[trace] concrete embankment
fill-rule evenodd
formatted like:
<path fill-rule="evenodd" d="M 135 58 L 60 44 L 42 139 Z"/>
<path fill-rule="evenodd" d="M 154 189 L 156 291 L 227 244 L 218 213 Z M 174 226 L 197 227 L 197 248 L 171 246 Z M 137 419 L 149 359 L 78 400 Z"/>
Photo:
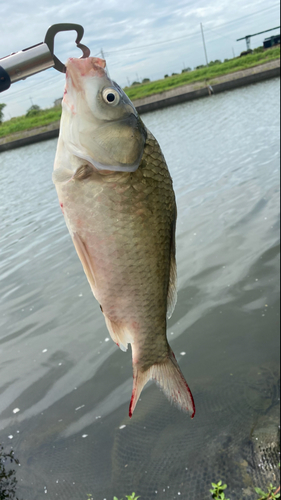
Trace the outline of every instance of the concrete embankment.
<path fill-rule="evenodd" d="M 134 105 L 140 114 L 161 109 L 167 107 L 210 95 L 210 85 L 214 94 L 251 84 L 275 77 L 280 77 L 280 60 L 278 59 L 264 64 L 233 73 L 218 77 L 207 82 L 198 82 L 173 89 L 157 94 L 140 99 L 134 101 Z M 16 133 L 0 138 L 0 152 L 16 148 L 38 142 L 58 137 L 59 131 L 59 121 L 51 124 L 33 129 Z"/>
<path fill-rule="evenodd" d="M 17 132 L 0 138 L 0 152 L 6 151 L 12 149 L 24 146 L 45 140 L 52 139 L 58 137 L 59 133 L 59 126 L 60 122 L 58 121 L 47 125 L 28 130 Z"/>
<path fill-rule="evenodd" d="M 210 95 L 210 85 L 214 94 L 259 82 L 268 79 L 280 76 L 280 60 L 275 60 L 264 64 L 233 73 L 222 76 L 208 81 L 185 85 L 165 92 L 133 101 L 136 108 L 140 114 L 160 109 Z"/>

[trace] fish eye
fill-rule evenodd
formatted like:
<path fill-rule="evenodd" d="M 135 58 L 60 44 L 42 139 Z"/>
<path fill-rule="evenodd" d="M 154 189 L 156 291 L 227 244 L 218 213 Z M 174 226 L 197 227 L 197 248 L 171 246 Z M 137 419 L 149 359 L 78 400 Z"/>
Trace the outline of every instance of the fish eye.
<path fill-rule="evenodd" d="M 108 104 L 112 106 L 117 106 L 120 101 L 120 96 L 118 92 L 114 89 L 105 89 L 102 94 L 104 101 Z"/>

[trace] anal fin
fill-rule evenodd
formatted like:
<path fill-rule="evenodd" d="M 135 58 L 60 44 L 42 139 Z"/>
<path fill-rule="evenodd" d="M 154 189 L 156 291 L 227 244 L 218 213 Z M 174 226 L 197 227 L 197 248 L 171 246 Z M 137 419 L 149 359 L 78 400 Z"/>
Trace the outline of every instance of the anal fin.
<path fill-rule="evenodd" d="M 104 314 L 105 319 L 107 327 L 113 341 L 119 346 L 122 351 L 126 352 L 128 347 L 129 343 L 133 344 L 133 339 L 131 334 L 128 328 L 125 326 L 121 324 L 114 322 L 111 320 Z"/>

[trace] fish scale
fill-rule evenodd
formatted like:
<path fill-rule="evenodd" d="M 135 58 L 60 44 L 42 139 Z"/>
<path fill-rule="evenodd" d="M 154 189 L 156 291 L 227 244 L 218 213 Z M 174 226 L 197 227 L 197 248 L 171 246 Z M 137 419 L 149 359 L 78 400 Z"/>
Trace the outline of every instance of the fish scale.
<path fill-rule="evenodd" d="M 175 230 L 176 220 L 176 205 L 172 180 L 159 144 L 154 137 L 145 127 L 132 104 L 120 88 L 109 79 L 104 70 L 105 62 L 95 58 L 84 60 L 71 59 L 67 64 L 67 83 L 63 103 L 62 118 L 53 178 L 69 231 L 93 292 L 100 305 L 111 337 L 125 351 L 130 342 L 132 346 L 134 381 L 130 412 L 131 417 L 142 389 L 149 379 L 153 379 L 161 386 L 168 398 L 175 402 L 178 406 L 194 415 L 194 405 L 192 396 L 166 338 L 166 318 L 173 310 L 176 300 Z M 116 97 L 116 109 L 102 103 L 108 93 Z M 93 93 L 97 91 L 97 100 L 93 101 Z M 91 87 L 91 97 L 86 93 Z"/>

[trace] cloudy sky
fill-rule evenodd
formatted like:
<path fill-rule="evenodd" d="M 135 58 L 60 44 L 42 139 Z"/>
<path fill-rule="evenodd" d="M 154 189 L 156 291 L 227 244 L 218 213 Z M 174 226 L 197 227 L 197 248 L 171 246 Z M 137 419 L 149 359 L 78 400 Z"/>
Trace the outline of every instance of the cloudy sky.
<path fill-rule="evenodd" d="M 200 27 L 203 23 L 209 60 L 230 58 L 246 49 L 246 41 L 236 42 L 237 38 L 279 26 L 280 6 L 278 1 L 258 0 L 170 0 L 38 0 L 11 0 L 7 3 L 2 0 L 0 4 L 1 29 L 0 34 L 0 58 L 43 41 L 47 30 L 50 25 L 63 22 L 72 22 L 82 24 L 85 30 L 83 41 L 91 50 L 91 55 L 100 55 L 101 49 L 104 51 L 111 77 L 123 86 L 138 79 L 149 78 L 153 80 L 161 78 L 166 74 L 181 72 L 184 67 L 194 67 L 205 62 Z M 55 99 L 63 96 L 64 76 L 52 68 L 25 80 L 13 84 L 10 89 L 0 94 L 0 102 L 8 104 L 5 110 L 5 119 L 24 114 L 31 104 L 37 104 L 44 108 L 52 106 Z M 57 35 L 55 42 L 55 53 L 64 62 L 70 56 L 79 57 L 81 53 L 74 45 L 74 34 L 65 32 Z M 251 43 L 252 48 L 262 45 L 263 39 L 279 31 L 253 37 Z"/>

